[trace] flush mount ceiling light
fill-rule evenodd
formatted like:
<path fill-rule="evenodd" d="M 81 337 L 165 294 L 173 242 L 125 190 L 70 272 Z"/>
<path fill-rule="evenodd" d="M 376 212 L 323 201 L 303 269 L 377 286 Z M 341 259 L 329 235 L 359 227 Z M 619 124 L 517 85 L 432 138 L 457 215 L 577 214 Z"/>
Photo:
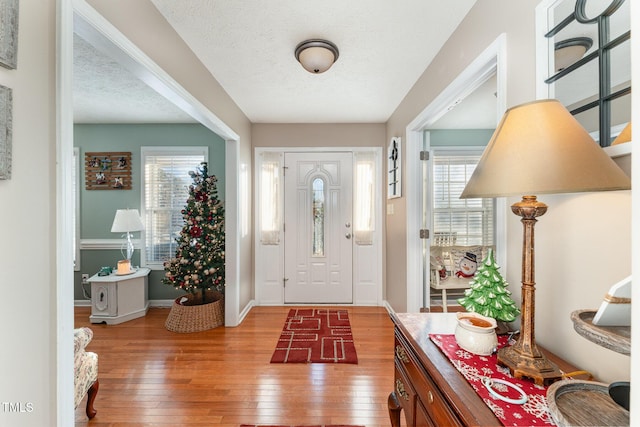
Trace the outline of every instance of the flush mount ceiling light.
<path fill-rule="evenodd" d="M 295 57 L 307 71 L 316 74 L 322 73 L 329 69 L 338 58 L 339 56 L 339 52 L 336 45 L 326 40 L 318 39 L 309 39 L 298 44 L 295 50 Z"/>
<path fill-rule="evenodd" d="M 555 43 L 555 68 L 556 72 L 563 70 L 583 57 L 586 52 L 590 49 L 593 44 L 593 40 L 588 37 L 578 37 L 576 38 L 572 38 Z"/>

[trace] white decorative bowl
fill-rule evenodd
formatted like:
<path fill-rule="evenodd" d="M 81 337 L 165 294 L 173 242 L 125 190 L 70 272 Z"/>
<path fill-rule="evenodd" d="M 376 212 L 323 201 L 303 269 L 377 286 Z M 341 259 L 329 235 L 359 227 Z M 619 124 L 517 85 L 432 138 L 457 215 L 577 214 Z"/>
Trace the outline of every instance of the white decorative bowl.
<path fill-rule="evenodd" d="M 496 350 L 498 342 L 495 330 L 497 324 L 495 319 L 470 312 L 461 312 L 457 314 L 457 325 L 455 331 L 455 336 L 457 344 L 463 349 L 474 354 L 487 356 L 492 354 Z"/>

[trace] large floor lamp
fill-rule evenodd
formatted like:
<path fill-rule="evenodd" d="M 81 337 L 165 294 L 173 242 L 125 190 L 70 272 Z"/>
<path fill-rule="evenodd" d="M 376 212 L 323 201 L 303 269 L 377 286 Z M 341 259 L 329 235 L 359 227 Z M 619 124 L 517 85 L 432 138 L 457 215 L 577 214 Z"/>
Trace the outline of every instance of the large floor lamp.
<path fill-rule="evenodd" d="M 556 100 L 542 100 L 516 106 L 506 111 L 460 198 L 482 198 L 524 195 L 522 201 L 512 205 L 513 213 L 522 217 L 524 232 L 522 258 L 522 297 L 520 334 L 514 346 L 501 348 L 498 352 L 498 363 L 508 367 L 515 378 L 531 378 L 539 385 L 548 384 L 562 377 L 561 372 L 537 347 L 535 341 L 535 273 L 534 228 L 537 218 L 547 212 L 547 204 L 537 201 L 536 194 L 584 192 L 631 189 L 630 179 L 611 159 L 567 110 Z"/>

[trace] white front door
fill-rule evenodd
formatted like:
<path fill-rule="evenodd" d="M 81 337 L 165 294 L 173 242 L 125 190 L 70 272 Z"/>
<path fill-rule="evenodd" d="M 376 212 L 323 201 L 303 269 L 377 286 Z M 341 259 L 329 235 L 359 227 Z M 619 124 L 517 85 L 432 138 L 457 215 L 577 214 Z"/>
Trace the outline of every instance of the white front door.
<path fill-rule="evenodd" d="M 352 269 L 352 153 L 332 153 L 285 153 L 285 234 L 285 303 L 353 303 Z"/>

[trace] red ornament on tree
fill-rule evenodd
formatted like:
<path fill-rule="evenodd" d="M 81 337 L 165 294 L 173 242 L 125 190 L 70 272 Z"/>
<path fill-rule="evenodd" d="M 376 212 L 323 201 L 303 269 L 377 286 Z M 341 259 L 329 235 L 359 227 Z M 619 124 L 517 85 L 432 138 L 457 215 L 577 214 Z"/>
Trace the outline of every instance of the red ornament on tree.
<path fill-rule="evenodd" d="M 202 228 L 198 227 L 199 226 L 195 226 L 191 228 L 190 233 L 193 238 L 197 238 L 201 236 L 203 231 Z"/>

